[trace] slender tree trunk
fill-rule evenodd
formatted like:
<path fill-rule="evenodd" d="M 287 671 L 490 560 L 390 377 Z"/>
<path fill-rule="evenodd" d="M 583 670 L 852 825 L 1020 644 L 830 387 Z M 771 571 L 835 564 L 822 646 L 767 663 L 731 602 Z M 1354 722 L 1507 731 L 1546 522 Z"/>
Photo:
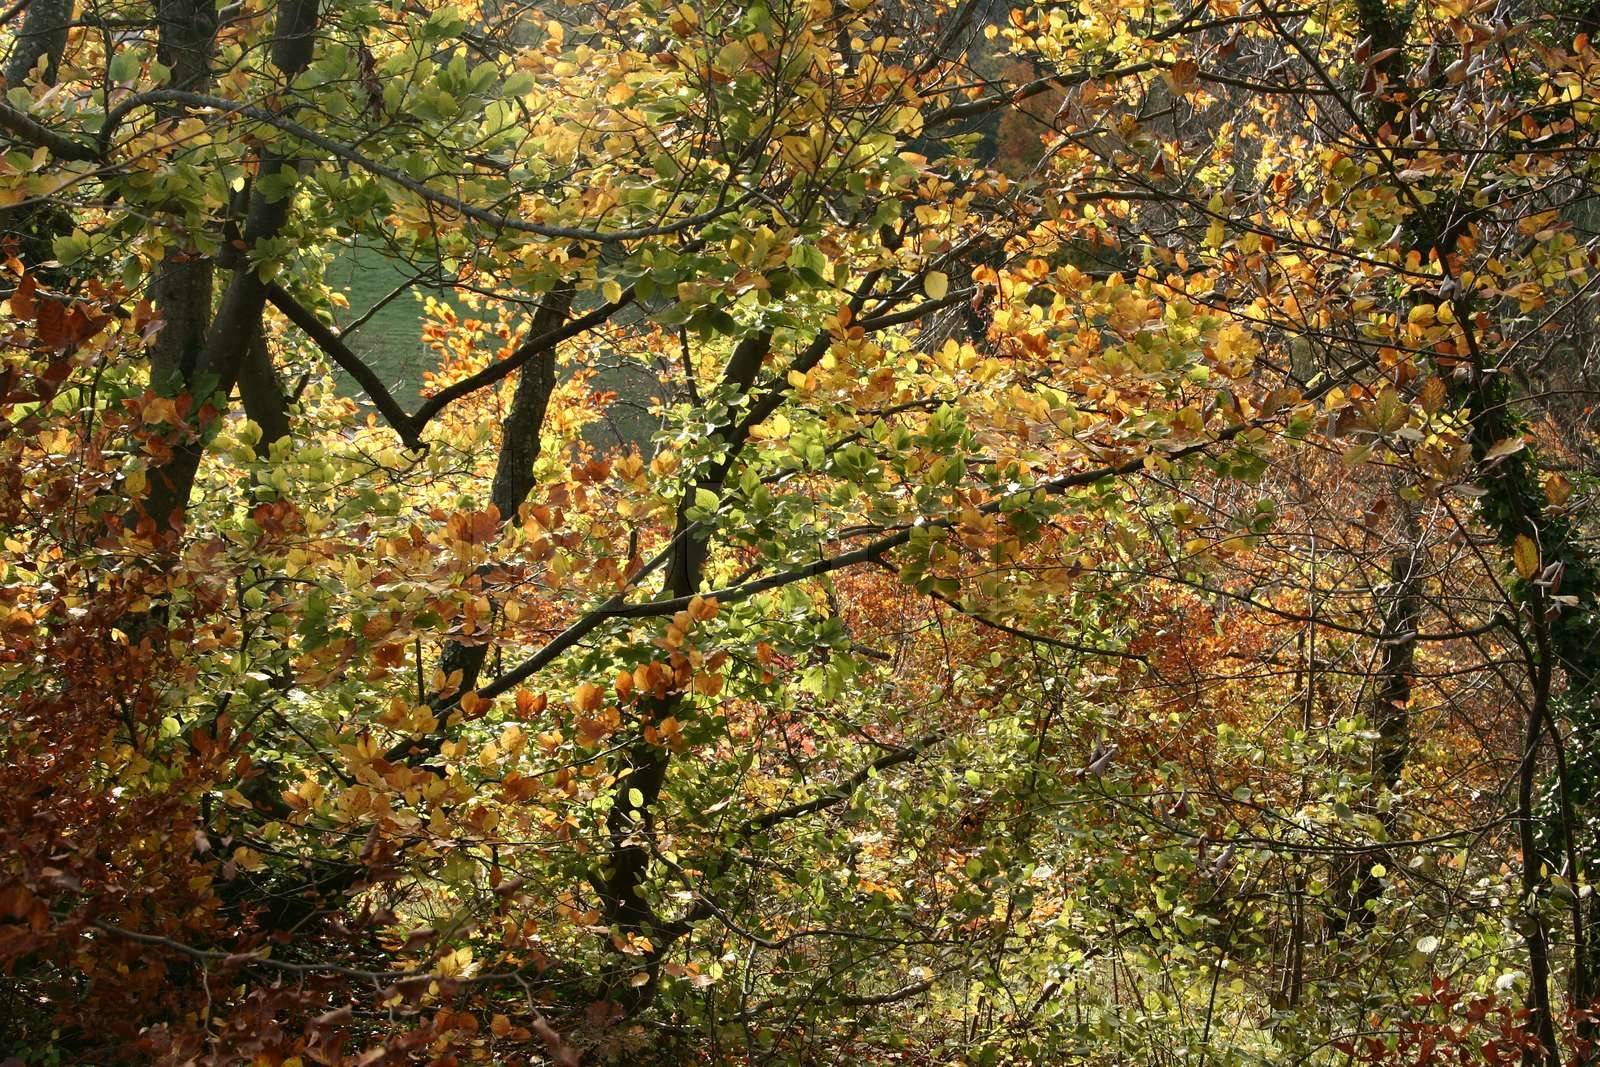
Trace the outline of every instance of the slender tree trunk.
<path fill-rule="evenodd" d="M 1379 592 L 1381 621 L 1375 689 L 1369 716 L 1378 735 L 1373 753 L 1371 798 L 1384 804 L 1377 814 L 1387 836 L 1393 837 L 1401 812 L 1394 796 L 1400 787 L 1411 750 L 1409 707 L 1415 670 L 1416 640 L 1422 607 L 1420 583 L 1422 558 L 1421 533 L 1416 509 L 1397 497 L 1404 517 L 1403 528 L 1408 546 L 1389 558 L 1389 584 Z M 1370 927 L 1374 918 L 1370 905 L 1382 893 L 1382 881 L 1370 872 L 1377 855 L 1362 854 L 1342 878 L 1348 888 L 1343 913 L 1333 924 L 1336 933 L 1351 926 Z"/>
<path fill-rule="evenodd" d="M 608 854 L 591 879 L 608 923 L 616 935 L 648 935 L 666 925 L 643 895 L 653 850 L 655 808 L 669 768 L 670 750 L 639 740 L 623 754 L 607 822 Z M 735 460 L 736 448 L 732 447 L 713 473 L 711 481 L 692 486 L 679 503 L 674 532 L 674 549 L 663 584 L 663 595 L 670 598 L 689 597 L 699 590 L 708 554 L 707 539 L 687 517 L 697 488 L 718 488 Z M 642 958 L 623 954 L 602 981 L 600 999 L 615 1005 L 626 1015 L 635 1014 L 653 999 L 664 944 Z M 723 385 L 732 385 L 740 396 L 749 392 L 771 347 L 771 334 L 763 333 L 744 338 L 734 349 L 723 374 Z M 681 712 L 684 695 L 644 703 L 644 711 L 658 720 Z M 647 981 L 634 986 L 631 975 L 643 969 Z M 724 427 L 719 434 L 725 441 L 733 436 L 732 427 Z"/>
<path fill-rule="evenodd" d="M 1537 755 L 1550 707 L 1551 671 L 1548 631 L 1541 621 L 1534 624 L 1539 648 L 1528 664 L 1534 688 L 1524 733 L 1524 748 L 1518 779 L 1517 807 L 1519 842 L 1522 855 L 1522 914 L 1523 931 L 1529 962 L 1529 1027 L 1539 1038 L 1539 1047 L 1525 1050 L 1522 1063 L 1528 1067 L 1559 1067 L 1562 1061 L 1554 1026 L 1554 1012 L 1550 993 L 1551 971 L 1549 938 L 1542 910 L 1543 898 L 1549 882 L 1543 871 L 1546 861 L 1539 840 L 1541 826 L 1535 808 L 1534 792 L 1538 769 Z M 1543 610 L 1542 595 L 1535 592 L 1531 599 L 1534 611 Z"/>
<path fill-rule="evenodd" d="M 261 428 L 262 435 L 256 446 L 257 456 L 267 458 L 273 443 L 290 434 L 289 401 L 273 363 L 264 332 L 258 329 L 240 371 L 239 382 L 240 398 L 247 416 Z"/>
<path fill-rule="evenodd" d="M 534 487 L 534 466 L 542 450 L 541 434 L 548 407 L 556 382 L 556 350 L 554 346 L 533 356 L 520 371 L 511 406 L 502 423 L 501 442 L 491 489 L 491 503 L 496 507 L 502 523 L 513 521 Z M 488 645 L 449 642 L 441 654 L 440 666 L 447 677 L 459 669 L 462 674 L 457 690 L 475 689 L 488 651 Z M 575 293 L 570 286 L 549 293 L 533 316 L 529 328 L 529 337 L 537 337 L 559 328 L 569 314 Z"/>
<path fill-rule="evenodd" d="M 1421 579 L 1423 560 L 1422 532 L 1416 507 L 1395 493 L 1403 519 L 1403 532 L 1408 547 L 1391 558 L 1382 625 L 1383 640 L 1380 688 L 1375 697 L 1375 724 L 1379 735 L 1375 755 L 1376 780 L 1391 796 L 1399 789 L 1412 746 L 1409 711 L 1422 606 Z M 1391 835 L 1399 818 L 1399 806 L 1390 802 L 1380 817 Z"/>
<path fill-rule="evenodd" d="M 7 89 L 22 85 L 35 66 L 44 59 L 41 81 L 47 86 L 55 84 L 67 42 L 74 0 L 30 0 L 10 53 L 5 60 L 2 73 Z M 37 266 L 53 259 L 53 238 L 72 232 L 73 224 L 69 215 L 57 206 L 46 201 L 25 201 L 13 206 L 0 208 L 0 238 L 15 242 L 19 252 L 41 278 L 52 279 L 54 270 Z"/>

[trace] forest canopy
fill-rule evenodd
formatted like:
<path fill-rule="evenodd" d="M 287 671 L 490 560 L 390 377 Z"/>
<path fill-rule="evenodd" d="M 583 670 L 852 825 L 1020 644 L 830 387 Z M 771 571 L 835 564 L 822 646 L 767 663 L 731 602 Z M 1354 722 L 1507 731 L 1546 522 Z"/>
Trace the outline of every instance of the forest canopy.
<path fill-rule="evenodd" d="M 218 0 L 14 0 L 0 15 L 0 1056 L 6 1064 L 1339 1064 L 1587 1064 L 1600 1057 L 1600 163 L 1600 2 L 1577 0 Z"/>

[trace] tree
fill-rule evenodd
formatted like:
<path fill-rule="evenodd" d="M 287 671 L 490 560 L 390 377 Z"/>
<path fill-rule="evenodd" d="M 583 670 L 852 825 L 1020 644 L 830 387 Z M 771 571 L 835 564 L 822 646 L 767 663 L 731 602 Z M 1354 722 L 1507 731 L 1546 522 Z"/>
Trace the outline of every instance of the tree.
<path fill-rule="evenodd" d="M 0 375 L 0 689 L 7 701 L 0 944 L 21 1054 L 106 1062 L 383 1062 L 485 1060 L 1160 1062 L 1184 1056 L 1308 1062 L 1583 1060 L 1591 1042 L 1597 615 L 1592 427 L 1573 425 L 1571 398 L 1592 396 L 1590 157 L 1596 121 L 1588 12 L 1456 5 L 983 4 L 631 2 L 525 6 L 287 0 L 268 5 L 28 3 L 11 8 L 0 205 L 7 213 L 8 342 Z M 438 363 L 415 407 L 348 340 L 368 317 L 326 281 L 329 261 L 355 243 L 401 264 Z M 615 359 L 651 368 L 655 433 L 614 446 L 586 429 L 605 414 Z"/>

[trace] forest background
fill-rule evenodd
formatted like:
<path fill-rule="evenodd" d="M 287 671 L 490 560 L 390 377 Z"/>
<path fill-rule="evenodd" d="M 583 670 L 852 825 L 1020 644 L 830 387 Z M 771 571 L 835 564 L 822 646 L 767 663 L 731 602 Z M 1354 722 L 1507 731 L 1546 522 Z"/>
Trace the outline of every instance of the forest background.
<path fill-rule="evenodd" d="M 1600 6 L 1578 0 L 1022 0 L 586 0 L 19 0 L 0 11 L 0 749 L 0 1051 L 20 1063 L 1581 1064 L 1600 1059 L 1600 487 L 1597 172 Z"/>

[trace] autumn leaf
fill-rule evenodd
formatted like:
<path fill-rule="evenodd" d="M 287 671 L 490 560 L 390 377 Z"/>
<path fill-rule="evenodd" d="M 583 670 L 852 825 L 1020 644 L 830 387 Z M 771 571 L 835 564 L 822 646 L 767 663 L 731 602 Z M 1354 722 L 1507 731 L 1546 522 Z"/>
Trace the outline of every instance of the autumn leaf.
<path fill-rule="evenodd" d="M 37 290 L 37 279 L 31 272 L 22 276 L 8 301 L 11 314 L 19 320 L 28 321 L 34 319 L 38 306 L 33 295 Z"/>
<path fill-rule="evenodd" d="M 1515 539 L 1513 547 L 1513 559 L 1516 571 L 1522 579 L 1530 581 L 1538 574 L 1540 565 L 1540 553 L 1534 541 L 1526 535 L 1519 534 Z"/>
<path fill-rule="evenodd" d="M 580 711 L 589 712 L 598 710 L 604 702 L 604 690 L 600 687 L 588 682 L 583 682 L 578 686 L 573 699 L 574 706 Z"/>
<path fill-rule="evenodd" d="M 1257 5 L 788 3 L 406 4 L 160 2 L 159 10 L 37 0 L 10 9 L 0 327 L 0 946 L 10 1041 L 29 1062 L 437 1063 L 696 1056 L 710 1067 L 758 1063 L 1161 1062 L 1202 1047 L 1219 1062 L 1564 1062 L 1583 1058 L 1593 933 L 1576 902 L 1600 877 L 1600 776 L 1590 735 L 1600 544 L 1588 456 L 1595 374 L 1593 199 L 1600 56 L 1561 4 L 1356 4 L 1299 13 Z"/>
<path fill-rule="evenodd" d="M 1526 446 L 1526 441 L 1521 435 L 1513 437 L 1509 437 L 1498 441 L 1487 450 L 1484 456 L 1484 463 L 1491 463 L 1522 451 Z"/>

